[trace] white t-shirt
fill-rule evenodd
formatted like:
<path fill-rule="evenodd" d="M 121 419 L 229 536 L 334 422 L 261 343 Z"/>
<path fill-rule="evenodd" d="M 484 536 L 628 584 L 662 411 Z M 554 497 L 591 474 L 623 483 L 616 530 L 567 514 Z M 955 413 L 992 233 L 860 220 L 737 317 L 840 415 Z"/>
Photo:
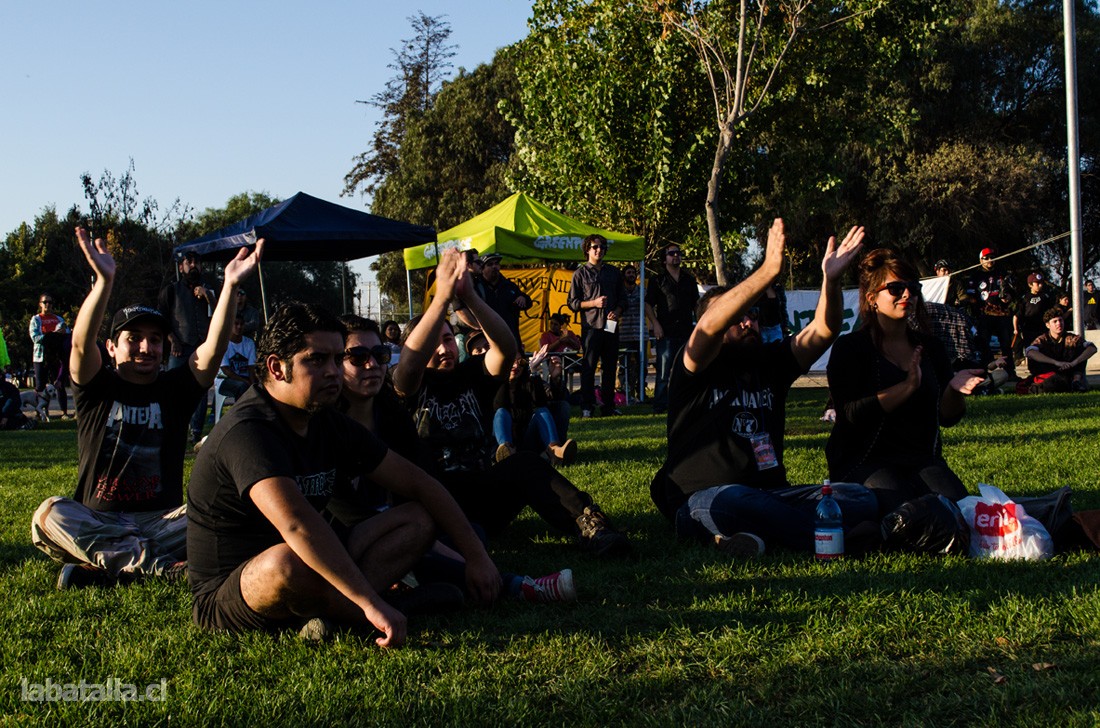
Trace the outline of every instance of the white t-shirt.
<path fill-rule="evenodd" d="M 242 337 L 241 341 L 236 343 L 229 341 L 228 346 L 219 368 L 219 372 L 215 380 L 215 389 L 226 379 L 222 372 L 222 367 L 227 367 L 234 373 L 242 377 L 249 378 L 251 369 L 256 363 L 256 347 L 254 341 L 247 337 Z"/>

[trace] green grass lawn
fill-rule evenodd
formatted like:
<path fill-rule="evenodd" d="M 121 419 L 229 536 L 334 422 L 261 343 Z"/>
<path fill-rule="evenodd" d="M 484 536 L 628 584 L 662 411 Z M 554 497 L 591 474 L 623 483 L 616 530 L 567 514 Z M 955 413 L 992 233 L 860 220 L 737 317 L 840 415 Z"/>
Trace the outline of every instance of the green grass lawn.
<path fill-rule="evenodd" d="M 993 563 L 893 554 L 820 566 L 809 556 L 775 552 L 753 563 L 732 563 L 713 551 L 678 544 L 647 496 L 650 477 L 663 460 L 664 423 L 639 406 L 616 420 L 576 421 L 572 434 L 581 442 L 581 460 L 566 473 L 593 496 L 636 543 L 636 559 L 617 563 L 594 561 L 526 512 L 493 551 L 502 568 L 532 574 L 573 567 L 581 596 L 577 604 L 533 606 L 510 603 L 412 622 L 406 649 L 382 652 L 368 638 L 348 635 L 326 645 L 305 645 L 293 634 L 235 636 L 202 632 L 191 625 L 187 587 L 151 582 L 113 589 L 55 591 L 56 565 L 29 545 L 29 517 L 44 496 L 72 493 L 76 470 L 75 423 L 58 421 L 29 432 L 0 433 L 3 506 L 0 510 L 0 725 L 343 725 L 847 725 L 1098 725 L 1100 714 L 1100 559 L 1090 554 L 1065 555 L 1044 563 Z M 1034 496 L 1070 484 L 1076 509 L 1100 508 L 1100 393 L 1037 397 L 1004 396 L 973 401 L 965 422 L 946 432 L 946 456 L 972 492 L 984 481 L 1013 494 Z M 816 482 L 824 478 L 827 426 L 819 421 L 824 391 L 794 390 L 789 408 L 787 463 L 792 482 Z M 142 686 L 166 680 L 164 702 L 29 702 L 22 698 L 22 683 L 105 683 L 109 678 Z"/>

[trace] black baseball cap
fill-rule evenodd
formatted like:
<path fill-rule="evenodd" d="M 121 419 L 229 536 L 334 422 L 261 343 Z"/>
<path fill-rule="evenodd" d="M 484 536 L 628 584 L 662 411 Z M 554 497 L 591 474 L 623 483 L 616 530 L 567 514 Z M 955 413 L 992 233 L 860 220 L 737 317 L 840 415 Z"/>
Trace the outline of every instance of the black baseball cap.
<path fill-rule="evenodd" d="M 167 319 L 156 309 L 147 306 L 137 305 L 132 305 L 117 311 L 112 319 L 111 332 L 111 339 L 115 338 L 119 332 L 131 329 L 134 324 L 140 321 L 155 324 L 165 335 L 169 333 L 170 327 Z"/>

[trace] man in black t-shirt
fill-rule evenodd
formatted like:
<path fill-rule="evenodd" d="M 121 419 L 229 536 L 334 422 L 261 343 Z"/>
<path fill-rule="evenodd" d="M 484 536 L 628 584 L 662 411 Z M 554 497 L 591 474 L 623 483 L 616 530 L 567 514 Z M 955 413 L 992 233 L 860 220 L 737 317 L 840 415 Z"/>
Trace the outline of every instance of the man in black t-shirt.
<path fill-rule="evenodd" d="M 85 228 L 76 228 L 79 245 L 97 277 L 73 326 L 70 366 L 78 416 L 78 482 L 74 498 L 50 497 L 39 506 L 32 518 L 32 538 L 36 546 L 63 563 L 58 588 L 114 583 L 120 576 L 175 575 L 184 573 L 186 516 L 181 493 L 186 426 L 197 402 L 211 385 L 226 347 L 237 296 L 223 295 L 215 311 L 207 337 L 180 367 L 162 372 L 163 346 L 171 326 L 155 308 L 133 305 L 115 312 L 106 349 L 115 367 L 105 367 L 95 337 L 101 327 L 117 267 L 102 238 L 92 241 Z M 253 254 L 244 249 L 226 266 L 223 293 L 231 294 L 255 268 L 264 247 L 260 239 Z"/>
<path fill-rule="evenodd" d="M 406 616 L 380 596 L 415 565 L 435 539 L 437 525 L 449 535 L 465 559 L 468 590 L 480 602 L 491 603 L 501 589 L 501 577 L 456 502 L 438 482 L 385 445 L 361 425 L 334 410 L 343 383 L 344 327 L 330 314 L 314 306 L 294 303 L 281 307 L 262 332 L 257 353 L 259 380 L 214 428 L 197 459 L 188 488 L 188 550 L 194 621 L 205 628 L 224 630 L 273 630 L 311 622 L 315 618 L 374 628 L 383 634 L 375 640 L 382 647 L 400 646 L 405 640 Z M 334 495 L 349 493 L 358 477 L 366 477 L 406 501 L 346 530 L 329 524 L 320 513 Z"/>
<path fill-rule="evenodd" d="M 457 250 L 446 250 L 436 271 L 436 295 L 422 317 L 414 318 L 406 328 L 401 360 L 393 374 L 395 388 L 413 414 L 430 465 L 462 507 L 467 516 L 493 536 L 505 528 L 527 505 L 557 529 L 578 537 L 583 547 L 600 556 L 624 555 L 630 548 L 626 537 L 612 527 L 607 517 L 591 499 L 535 453 L 519 452 L 494 462 L 497 445 L 492 435 L 493 399 L 515 359 L 516 345 L 505 322 L 472 290 L 470 277 Z M 464 303 L 482 328 L 491 345 L 487 354 L 472 356 L 459 364 L 455 337 L 445 319 L 447 306 L 457 299 Z"/>
<path fill-rule="evenodd" d="M 1028 293 L 1020 297 L 1014 319 L 1014 338 L 1017 343 L 1013 353 L 1018 360 L 1023 354 L 1024 348 L 1045 331 L 1043 316 L 1054 304 L 1052 296 L 1044 290 L 1045 282 L 1042 273 L 1033 272 L 1027 277 Z"/>
<path fill-rule="evenodd" d="M 769 231 L 764 264 L 736 287 L 711 288 L 698 303 L 698 322 L 673 367 L 669 389 L 668 450 L 666 461 L 651 483 L 651 495 L 658 509 L 675 524 L 680 536 L 702 539 L 734 554 L 752 556 L 763 552 L 764 540 L 776 540 L 788 547 L 805 550 L 812 544 L 813 501 L 793 502 L 784 497 L 789 489 L 783 459 L 786 396 L 792 383 L 820 357 L 840 332 L 843 305 L 839 278 L 861 248 L 864 230 L 854 226 L 839 247 L 831 237 L 822 264 L 824 279 L 814 319 L 797 335 L 766 345 L 762 343 L 758 322 L 750 309 L 781 271 L 785 241 L 783 221 L 777 218 Z M 841 501 L 846 495 L 840 487 L 833 494 Z"/>

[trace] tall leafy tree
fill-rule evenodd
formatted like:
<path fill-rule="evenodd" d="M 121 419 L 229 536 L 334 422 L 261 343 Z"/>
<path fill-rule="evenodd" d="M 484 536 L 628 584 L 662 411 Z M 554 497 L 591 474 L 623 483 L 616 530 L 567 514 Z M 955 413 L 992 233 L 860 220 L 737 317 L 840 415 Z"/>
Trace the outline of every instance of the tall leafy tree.
<path fill-rule="evenodd" d="M 516 149 L 519 163 L 512 168 L 511 184 L 585 222 L 644 235 L 651 250 L 670 241 L 689 244 L 703 227 L 701 208 L 692 204 L 705 168 L 708 144 L 699 120 L 708 102 L 700 87 L 688 83 L 698 62 L 685 38 L 666 31 L 652 11 L 652 3 L 611 0 L 538 0 L 533 7 L 529 36 L 520 44 L 517 62 L 520 96 L 518 105 L 508 105 L 509 116 L 517 126 Z"/>
<path fill-rule="evenodd" d="M 709 242 L 717 280 L 721 284 L 728 284 L 726 256 L 722 242 L 723 227 L 720 214 L 721 190 L 730 156 L 735 150 L 751 152 L 745 141 L 753 135 L 746 128 L 750 117 L 757 113 L 778 85 L 777 79 L 786 56 L 805 26 L 812 21 L 812 0 L 712 0 L 705 2 L 688 1 L 657 3 L 663 24 L 688 38 L 698 58 L 709 89 L 713 105 L 712 122 L 717 130 L 717 140 L 707 182 L 705 209 Z"/>
<path fill-rule="evenodd" d="M 396 72 L 387 82 L 384 89 L 365 102 L 381 110 L 382 114 L 368 150 L 355 157 L 353 169 L 345 176 L 344 195 L 360 194 L 373 198 L 371 208 L 374 213 L 420 224 L 433 224 L 425 195 L 418 196 L 415 204 L 420 208 L 415 216 L 395 209 L 403 204 L 394 188 L 414 186 L 412 181 L 404 182 L 390 179 L 402 173 L 402 158 L 410 130 L 432 108 L 438 93 L 452 66 L 450 59 L 455 55 L 455 46 L 449 43 L 451 27 L 442 16 L 429 16 L 421 12 L 408 18 L 414 35 L 403 40 L 400 49 L 390 49 L 395 60 L 388 66 Z M 403 300 L 406 287 L 406 271 L 400 252 L 382 254 L 371 264 L 383 296 L 388 298 L 391 307 Z M 422 273 L 415 276 L 418 286 L 423 284 Z"/>
<path fill-rule="evenodd" d="M 88 209 L 86 214 L 74 205 L 63 217 L 52 207 L 46 207 L 31 224 L 24 223 L 6 236 L 0 250 L 0 278 L 6 282 L 0 294 L 0 316 L 13 361 L 29 363 L 30 349 L 26 331 L 27 318 L 35 311 L 38 293 L 48 292 L 54 296 L 56 307 L 70 322 L 90 287 L 90 274 L 75 246 L 73 229 L 78 225 L 89 225 L 95 235 L 104 237 L 119 266 L 109 305 L 111 309 L 131 303 L 155 304 L 158 291 L 170 275 L 170 250 L 175 243 L 174 228 L 191 213 L 178 199 L 164 209 L 154 198 L 141 198 L 134 176 L 134 165 L 132 159 L 125 171 L 117 175 L 106 169 L 97 179 L 86 173 L 80 176 Z"/>
<path fill-rule="evenodd" d="M 499 110 L 502 105 L 515 102 L 518 96 L 512 49 L 506 48 L 498 52 L 491 63 L 482 65 L 469 73 L 460 69 L 457 77 L 443 84 L 429 109 L 410 123 L 400 150 L 398 169 L 380 184 L 374 198 L 372 212 L 445 230 L 499 202 L 510 194 L 507 176 L 514 162 L 515 129 Z M 383 293 L 395 307 L 404 308 L 406 292 L 406 273 L 401 252 L 382 255 L 372 265 Z M 414 286 L 419 290 L 424 282 L 423 271 L 413 271 Z"/>
<path fill-rule="evenodd" d="M 345 177 L 344 195 L 360 194 L 373 195 L 384 180 L 399 169 L 399 155 L 410 122 L 431 108 L 435 95 L 452 66 L 450 60 L 455 54 L 454 46 L 448 43 L 451 33 L 450 25 L 440 16 L 429 16 L 421 12 L 408 18 L 414 35 L 403 40 L 400 49 L 390 49 L 395 59 L 388 66 L 396 72 L 384 88 L 368 101 L 359 101 L 380 109 L 383 115 L 375 130 L 370 148 L 354 158 L 355 165 Z"/>

